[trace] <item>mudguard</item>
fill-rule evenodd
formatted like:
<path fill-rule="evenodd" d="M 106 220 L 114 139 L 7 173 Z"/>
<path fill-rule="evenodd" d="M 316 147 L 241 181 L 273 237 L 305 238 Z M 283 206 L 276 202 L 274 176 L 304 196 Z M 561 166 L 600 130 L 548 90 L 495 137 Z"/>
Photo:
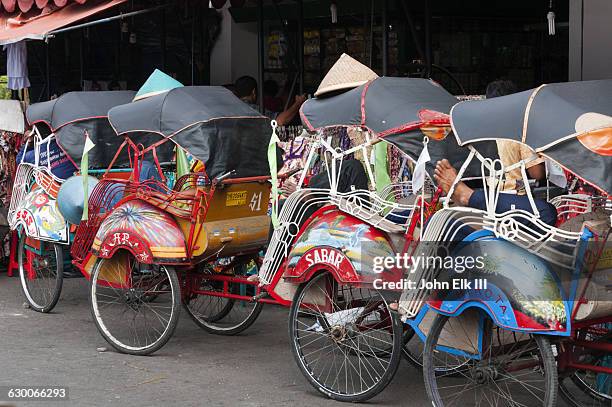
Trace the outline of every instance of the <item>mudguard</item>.
<path fill-rule="evenodd" d="M 467 309 L 476 307 L 485 311 L 499 327 L 521 332 L 532 332 L 560 335 L 570 335 L 570 303 L 561 285 L 558 272 L 549 264 L 535 254 L 510 242 L 499 239 L 487 239 L 486 245 L 466 247 L 455 252 L 455 256 L 474 256 L 475 250 L 486 255 L 483 269 L 471 269 L 468 276 L 460 276 L 449 272 L 446 278 L 440 277 L 437 281 L 449 281 L 452 288 L 452 279 L 464 280 L 469 285 L 455 289 L 433 292 L 428 305 L 436 311 L 449 316 L 458 316 Z"/>
<path fill-rule="evenodd" d="M 288 256 L 283 277 L 294 283 L 301 283 L 309 280 L 315 272 L 325 270 L 333 274 L 338 282 L 360 285 L 370 285 L 377 279 L 399 280 L 401 277 L 390 275 L 394 271 L 375 271 L 373 265 L 375 257 L 394 257 L 395 253 L 389 240 L 385 233 L 355 217 L 341 211 L 334 207 L 325 207 L 314 213 L 308 222 L 303 225 Z"/>
<path fill-rule="evenodd" d="M 65 244 L 69 244 L 69 230 L 68 225 L 57 209 L 56 199 L 42 188 L 38 187 L 26 194 L 22 201 L 14 209 L 14 214 L 9 220 L 11 229 L 16 229 L 21 226 L 28 236 L 40 240 L 50 241 Z"/>
<path fill-rule="evenodd" d="M 185 263 L 187 254 L 185 239 L 183 234 L 175 219 L 167 213 L 146 202 L 136 199 L 124 203 L 115 208 L 102 222 L 95 236 L 91 251 L 96 256 L 102 258 L 111 258 L 117 250 L 124 249 L 132 253 L 140 262 L 150 264 L 180 264 Z"/>

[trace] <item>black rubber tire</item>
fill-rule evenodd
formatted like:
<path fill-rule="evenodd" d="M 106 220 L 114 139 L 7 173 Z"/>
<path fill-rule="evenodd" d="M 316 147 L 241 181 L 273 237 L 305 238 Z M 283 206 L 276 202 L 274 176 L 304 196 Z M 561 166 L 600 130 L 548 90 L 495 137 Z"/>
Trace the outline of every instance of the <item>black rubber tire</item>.
<path fill-rule="evenodd" d="M 389 367 L 379 379 L 377 383 L 365 392 L 354 394 L 342 394 L 336 393 L 315 379 L 301 358 L 301 351 L 297 342 L 295 327 L 299 309 L 299 305 L 304 292 L 311 286 L 317 282 L 319 278 L 323 278 L 330 275 L 322 273 L 315 276 L 308 281 L 300 285 L 295 293 L 289 315 L 289 334 L 292 352 L 295 360 L 302 373 L 313 387 L 322 394 L 331 399 L 343 402 L 353 402 L 355 403 L 364 402 L 374 397 L 386 388 L 393 378 L 399 366 L 401 360 L 402 346 L 402 324 L 396 312 L 388 310 L 392 320 L 393 342 L 393 350 L 391 354 Z"/>
<path fill-rule="evenodd" d="M 45 242 L 40 244 L 51 245 L 55 253 L 56 269 L 55 283 L 52 288 L 52 291 L 48 300 L 43 303 L 39 304 L 35 301 L 28 286 L 26 272 L 24 267 L 26 251 L 25 245 L 26 235 L 22 230 L 18 245 L 18 254 L 17 252 L 19 274 L 22 292 L 30 308 L 35 311 L 43 313 L 48 313 L 54 309 L 60 299 L 63 282 L 63 251 L 61 245 L 55 243 Z"/>
<path fill-rule="evenodd" d="M 559 393 L 562 399 L 571 407 L 612 407 L 612 400 L 609 398 L 605 398 L 593 391 L 593 389 L 578 378 L 575 374 L 572 374 L 559 380 Z"/>
<path fill-rule="evenodd" d="M 404 331 L 402 337 L 402 358 L 412 365 L 414 367 L 418 369 L 422 369 L 422 360 L 412 353 L 408 347 L 408 343 L 412 340 L 421 340 L 415 335 L 415 331 L 409 325 L 405 324 L 404 327 Z"/>
<path fill-rule="evenodd" d="M 437 407 L 445 407 L 437 390 L 437 376 L 433 368 L 433 357 L 438 339 L 446 322 L 449 320 L 449 316 L 437 315 L 432 326 L 426 341 L 423 357 L 423 375 L 427 393 L 432 406 Z M 543 363 L 543 367 L 547 375 L 547 379 L 544 401 L 541 407 L 554 407 L 557 405 L 558 385 L 557 365 L 550 341 L 544 335 L 533 335 L 538 347 Z M 532 407 L 540 407 L 538 406 L 529 406 Z"/>
<path fill-rule="evenodd" d="M 96 289 L 95 283 L 97 280 L 101 269 L 101 265 L 104 260 L 99 258 L 94 265 L 90 280 L 90 293 L 89 297 L 90 309 L 94 322 L 99 332 L 110 345 L 119 352 L 132 355 L 143 356 L 151 354 L 162 348 L 171 338 L 175 330 L 179 320 L 181 305 L 181 295 L 179 281 L 174 268 L 166 266 L 162 266 L 166 271 L 173 299 L 171 305 L 171 316 L 168 321 L 166 328 L 162 334 L 153 344 L 139 349 L 135 349 L 122 343 L 108 333 L 104 322 L 100 320 L 96 311 L 98 306 L 94 306 Z"/>
<path fill-rule="evenodd" d="M 197 326 L 209 333 L 217 335 L 232 336 L 241 333 L 250 327 L 258 318 L 263 308 L 264 303 L 260 302 L 255 303 L 253 309 L 245 318 L 234 325 L 229 327 L 222 327 L 214 324 L 219 322 L 228 315 L 236 304 L 238 300 L 229 299 L 226 305 L 217 313 L 205 319 L 200 316 L 196 315 L 189 305 L 189 301 L 183 301 L 183 306 L 187 313 Z M 234 289 L 238 293 L 239 286 L 235 286 Z"/>
<path fill-rule="evenodd" d="M 235 303 L 234 299 L 228 299 L 226 305 L 217 313 L 207 318 L 207 322 L 216 322 L 221 320 L 229 314 L 233 308 Z M 196 315 L 192 314 L 191 310 L 188 306 L 188 303 L 184 302 L 183 304 L 186 308 L 188 313 L 189 313 L 190 317 L 194 318 L 194 322 L 198 325 L 200 325 L 199 321 Z"/>
<path fill-rule="evenodd" d="M 230 313 L 236 301 L 229 301 L 222 311 L 206 321 L 194 314 L 194 313 L 190 308 L 188 303 L 183 302 L 184 309 L 197 326 L 209 333 L 217 335 L 230 336 L 236 335 L 250 328 L 260 315 L 264 305 L 262 302 L 257 302 L 252 312 L 248 316 L 248 317 L 233 327 L 226 329 L 221 329 L 211 323 L 217 322 L 221 320 Z"/>

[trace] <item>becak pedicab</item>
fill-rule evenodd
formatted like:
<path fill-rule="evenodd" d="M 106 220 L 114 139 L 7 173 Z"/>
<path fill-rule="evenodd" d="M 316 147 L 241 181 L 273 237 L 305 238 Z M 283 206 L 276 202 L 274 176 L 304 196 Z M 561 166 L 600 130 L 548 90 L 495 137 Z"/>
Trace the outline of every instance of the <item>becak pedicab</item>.
<path fill-rule="evenodd" d="M 469 284 L 451 289 L 429 288 L 404 292 L 399 306 L 407 321 L 425 342 L 423 370 L 427 393 L 433 405 L 438 407 L 459 404 L 523 406 L 555 406 L 559 392 L 573 406 L 610 406 L 611 353 L 612 301 L 609 288 L 610 266 L 606 259 L 609 255 L 610 214 L 612 122 L 612 80 L 543 85 L 536 89 L 490 100 L 463 102 L 454 107 L 451 114 L 452 127 L 458 143 L 471 151 L 466 163 L 476 158 L 481 163 L 485 202 L 484 209 L 449 204 L 456 188 L 462 188 L 463 166 L 458 172 L 442 208 L 432 216 L 423 234 L 431 251 L 445 247 L 454 258 L 479 255 L 485 257 L 482 267 L 472 267 L 460 278 Z M 538 155 L 553 161 L 598 192 L 591 202 L 604 203 L 587 208 L 576 203 L 575 195 L 560 196 L 555 202 L 571 202 L 560 210 L 558 222 L 544 222 L 540 216 L 542 202 L 534 198 L 525 169 Z M 484 140 L 511 140 L 532 148 L 534 156 L 506 167 L 500 161 L 487 158 L 477 150 Z M 521 170 L 526 195 L 514 198 L 516 208 L 504 209 L 502 186 L 506 174 L 515 168 Z M 457 277 L 456 271 L 435 267 L 422 267 L 410 277 L 413 281 L 451 281 Z"/>
<path fill-rule="evenodd" d="M 95 323 L 103 336 L 113 347 L 122 352 L 141 355 L 154 352 L 168 341 L 176 327 L 181 303 L 199 324 L 209 326 L 239 306 L 249 307 L 245 324 L 255 319 L 260 309 L 252 299 L 257 293 L 256 284 L 245 284 L 253 262 L 267 243 L 269 220 L 267 213 L 270 190 L 267 151 L 270 134 L 270 121 L 221 87 L 179 87 L 130 104 L 116 107 L 109 111 L 109 120 L 133 159 L 133 177 L 119 181 L 104 176 L 90 197 L 88 220 L 79 225 L 71 252 L 76 265 L 91 276 L 90 304 Z M 141 181 L 139 177 L 143 160 L 149 159 L 156 163 L 164 156 L 172 155 L 175 148 L 184 150 L 202 163 L 203 171 L 186 174 L 177 180 L 173 189 L 155 179 Z M 198 308 L 198 297 L 224 300 L 224 305 L 212 314 Z M 212 283 L 210 277 L 219 277 Z"/>
<path fill-rule="evenodd" d="M 306 101 L 301 110 L 302 121 L 309 130 L 318 131 L 331 127 L 344 126 L 363 130 L 365 142 L 347 149 L 333 148 L 330 139 L 317 134 L 297 190 L 287 198 L 280 211 L 279 219 L 258 277 L 268 293 L 282 303 L 291 303 L 289 330 L 292 350 L 300 370 L 317 390 L 331 398 L 343 401 L 364 401 L 378 394 L 391 380 L 399 363 L 404 335 L 403 328 L 389 308 L 395 294 L 374 287 L 374 280 L 393 281 L 399 277 L 373 270 L 373 258 L 394 256 L 405 251 L 418 236 L 421 223 L 436 206 L 436 190 L 422 184 L 416 187 L 409 182 L 384 185 L 382 179 L 373 175 L 372 164 L 386 168 L 386 162 L 373 162 L 369 157 L 373 147 L 393 144 L 414 161 L 425 156 L 423 143 L 429 138 L 427 153 L 436 158 L 453 157 L 453 163 L 465 157 L 468 152 L 452 148 L 452 139 L 442 142 L 448 132 L 448 111 L 458 100 L 430 80 L 386 77 L 375 79 L 338 95 Z M 373 189 L 354 189 L 342 192 L 338 190 L 339 178 L 349 156 L 360 151 L 365 161 L 366 172 Z M 323 157 L 329 180 L 327 189 L 303 188 L 304 180 L 316 154 Z"/>
<path fill-rule="evenodd" d="M 32 128 L 31 134 L 17 158 L 18 164 L 8 218 L 11 229 L 20 231 L 17 252 L 21 286 L 29 307 L 35 311 L 48 312 L 54 308 L 61 294 L 64 265 L 64 248 L 71 243 L 71 227 L 58 208 L 58 194 L 63 183 L 78 171 L 80 160 L 87 135 L 102 145 L 90 152 L 92 167 L 99 167 L 108 165 L 108 152 L 116 138 L 107 138 L 112 132 L 106 116 L 109 107 L 128 102 L 133 96 L 133 92 L 70 92 L 54 100 L 32 105 L 26 110 L 26 117 Z M 84 195 L 81 191 L 81 208 Z"/>

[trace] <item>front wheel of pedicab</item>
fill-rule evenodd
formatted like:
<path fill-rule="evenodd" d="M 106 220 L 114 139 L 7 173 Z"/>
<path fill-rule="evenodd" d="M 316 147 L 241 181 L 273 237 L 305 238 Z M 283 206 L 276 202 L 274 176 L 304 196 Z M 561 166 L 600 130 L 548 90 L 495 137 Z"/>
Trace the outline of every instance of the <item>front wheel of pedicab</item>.
<path fill-rule="evenodd" d="M 48 313 L 56 306 L 61 294 L 63 282 L 63 254 L 61 245 L 54 243 L 38 240 L 39 249 L 26 247 L 26 233 L 22 229 L 19 241 L 17 254 L 20 279 L 22 291 L 30 308 L 38 312 L 44 313 Z"/>
<path fill-rule="evenodd" d="M 459 317 L 452 318 L 442 315 L 436 316 L 426 340 L 423 355 L 423 374 L 427 393 L 431 402 L 434 407 L 475 405 L 526 406 L 534 407 L 538 406 L 551 407 L 556 406 L 558 377 L 555 359 L 550 341 L 545 336 L 517 333 L 499 328 L 485 315 L 479 324 L 478 311 L 474 311 L 472 320 Z M 440 370 L 448 370 L 447 374 L 441 373 Z M 471 311 L 467 310 L 461 316 Z"/>
<path fill-rule="evenodd" d="M 147 355 L 157 351 L 167 343 L 173 334 L 178 323 L 180 310 L 180 285 L 175 271 L 172 267 L 139 263 L 131 254 L 121 250 L 109 259 L 97 259 L 91 275 L 90 290 L 90 307 L 95 324 L 105 340 L 119 352 L 134 355 Z"/>
<path fill-rule="evenodd" d="M 298 287 L 291 307 L 289 319 L 289 332 L 292 351 L 299 368 L 313 386 L 320 392 L 332 399 L 345 402 L 363 402 L 377 395 L 389 384 L 396 372 L 400 362 L 402 349 L 402 326 L 396 314 L 390 311 L 387 302 L 378 290 L 371 288 L 358 288 L 338 283 L 330 274 L 320 273 Z"/>

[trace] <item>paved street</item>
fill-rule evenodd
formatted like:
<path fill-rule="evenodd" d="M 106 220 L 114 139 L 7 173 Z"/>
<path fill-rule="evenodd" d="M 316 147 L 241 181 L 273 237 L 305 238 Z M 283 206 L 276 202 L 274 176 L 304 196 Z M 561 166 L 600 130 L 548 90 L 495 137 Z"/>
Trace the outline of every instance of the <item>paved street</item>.
<path fill-rule="evenodd" d="M 109 405 L 142 406 L 162 405 L 171 406 L 341 406 L 346 404 L 332 402 L 322 397 L 311 387 L 296 366 L 289 347 L 286 323 L 287 310 L 273 307 L 265 307 L 259 320 L 243 334 L 235 337 L 226 337 L 211 335 L 199 330 L 184 312 L 173 339 L 162 350 L 150 357 L 137 357 L 119 354 L 113 351 L 98 353 L 96 348 L 108 346 L 95 327 L 90 314 L 86 294 L 86 279 L 65 279 L 63 295 L 54 313 L 44 315 L 23 308 L 23 300 L 17 278 L 8 278 L 5 273 L 0 273 L 0 385 L 46 386 L 53 385 L 69 386 L 70 405 L 79 406 Z M 425 406 L 426 402 L 421 373 L 403 361 L 391 385 L 367 405 L 404 406 Z M 60 405 L 65 402 L 50 403 L 30 402 L 31 406 Z"/>

